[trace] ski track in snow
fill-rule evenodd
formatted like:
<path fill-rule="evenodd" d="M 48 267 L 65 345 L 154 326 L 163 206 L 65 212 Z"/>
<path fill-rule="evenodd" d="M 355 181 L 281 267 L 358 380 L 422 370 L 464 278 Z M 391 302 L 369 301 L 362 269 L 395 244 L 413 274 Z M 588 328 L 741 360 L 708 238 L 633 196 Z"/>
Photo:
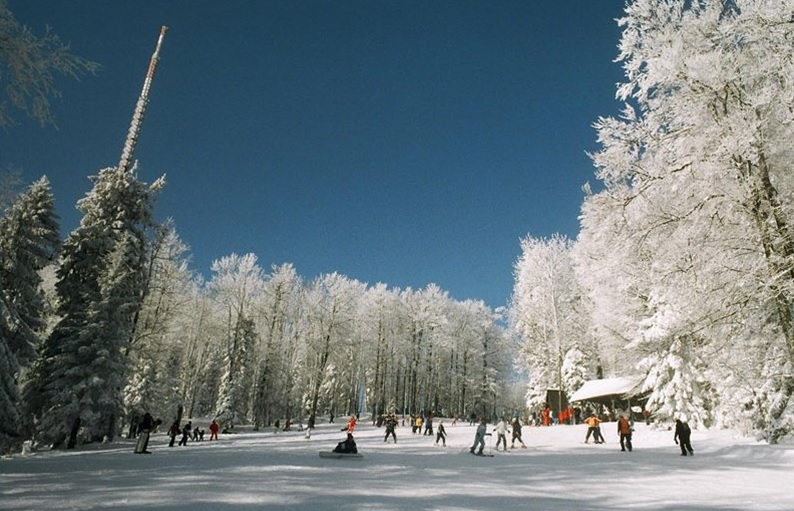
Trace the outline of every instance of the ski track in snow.
<path fill-rule="evenodd" d="M 72 451 L 43 452 L 0 459 L 0 509 L 12 511 L 121 509 L 130 510 L 240 511 L 251 510 L 372 510 L 451 511 L 520 509 L 554 511 L 558 510 L 767 511 L 794 510 L 794 445 L 769 446 L 727 430 L 693 431 L 694 457 L 681 457 L 671 431 L 653 429 L 638 423 L 632 453 L 620 452 L 615 423 L 605 423 L 602 428 L 607 444 L 583 444 L 586 426 L 523 427 L 523 437 L 529 448 L 495 452 L 496 437 L 491 437 L 492 458 L 472 456 L 468 451 L 476 428 L 446 421 L 447 447 L 435 446 L 435 436 L 411 435 L 409 427 L 397 427 L 398 444 L 382 442 L 386 430 L 361 422 L 355 434 L 363 459 L 320 459 L 319 450 L 329 450 L 345 437 L 337 424 L 321 424 L 308 439 L 299 431 L 273 433 L 273 429 L 224 435 L 216 442 L 189 443 L 187 447 L 168 447 L 165 433 L 153 434 L 148 455 L 133 455 L 133 441 L 122 439 L 110 444 L 85 446 Z"/>

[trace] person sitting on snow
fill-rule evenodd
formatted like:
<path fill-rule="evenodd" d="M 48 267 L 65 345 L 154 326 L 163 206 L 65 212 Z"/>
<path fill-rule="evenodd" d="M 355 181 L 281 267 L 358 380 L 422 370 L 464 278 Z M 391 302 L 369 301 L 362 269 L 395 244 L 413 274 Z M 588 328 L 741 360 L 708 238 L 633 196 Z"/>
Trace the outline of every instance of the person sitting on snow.
<path fill-rule="evenodd" d="M 357 453 L 357 446 L 352 434 L 348 432 L 346 440 L 338 443 L 332 452 L 341 453 Z"/>

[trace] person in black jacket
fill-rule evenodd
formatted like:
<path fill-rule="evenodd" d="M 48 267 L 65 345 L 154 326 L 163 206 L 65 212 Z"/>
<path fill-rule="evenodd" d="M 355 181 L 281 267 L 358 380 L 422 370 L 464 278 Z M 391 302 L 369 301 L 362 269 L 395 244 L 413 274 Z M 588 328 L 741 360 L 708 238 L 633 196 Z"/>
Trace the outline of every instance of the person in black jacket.
<path fill-rule="evenodd" d="M 341 453 L 357 453 L 357 446 L 352 434 L 348 432 L 346 440 L 338 443 L 332 452 Z"/>
<path fill-rule="evenodd" d="M 691 430 L 687 422 L 677 419 L 675 422 L 676 426 L 675 427 L 674 442 L 680 446 L 682 456 L 690 455 L 694 455 L 694 452 L 690 442 Z"/>
<path fill-rule="evenodd" d="M 192 430 L 192 422 L 188 421 L 185 425 L 182 430 L 182 437 L 178 445 L 181 446 L 186 446 L 191 434 Z"/>

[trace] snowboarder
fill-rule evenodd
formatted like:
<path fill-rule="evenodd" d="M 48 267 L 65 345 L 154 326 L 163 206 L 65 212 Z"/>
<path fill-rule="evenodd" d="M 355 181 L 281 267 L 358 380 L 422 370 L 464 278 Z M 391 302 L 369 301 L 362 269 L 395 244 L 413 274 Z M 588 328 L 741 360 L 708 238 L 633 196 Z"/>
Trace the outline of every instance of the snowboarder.
<path fill-rule="evenodd" d="M 522 431 L 521 433 L 522 427 L 519 418 L 512 418 L 512 434 L 511 449 L 515 447 L 516 439 L 520 442 L 522 448 L 528 448 L 525 444 L 522 439 Z"/>
<path fill-rule="evenodd" d="M 218 440 L 218 434 L 219 426 L 214 418 L 209 427 L 211 433 L 210 440 L 210 441 L 214 440 Z"/>
<path fill-rule="evenodd" d="M 384 442 L 388 442 L 387 441 L 391 434 L 395 444 L 397 442 L 395 429 L 397 424 L 397 417 L 392 414 L 386 420 L 386 433 L 384 438 Z"/>
<path fill-rule="evenodd" d="M 621 415 L 618 421 L 617 426 L 617 430 L 620 440 L 621 451 L 625 451 L 632 452 L 632 427 L 627 418 L 626 415 Z"/>
<path fill-rule="evenodd" d="M 446 446 L 446 437 L 444 424 L 442 419 L 438 425 L 437 429 L 436 430 L 436 436 L 435 445 L 438 445 L 439 440 L 441 440 L 444 447 Z"/>
<path fill-rule="evenodd" d="M 485 442 L 485 436 L 490 436 L 490 433 L 487 433 L 487 419 L 483 417 L 476 431 L 474 443 L 469 452 L 472 454 L 482 455 L 484 450 Z M 479 445 L 479 451 L 477 449 Z"/>
<path fill-rule="evenodd" d="M 134 452 L 137 453 L 149 453 L 148 448 L 149 439 L 151 430 L 155 426 L 155 422 L 152 416 L 149 412 L 146 412 L 138 427 L 139 433 L 139 437 Z"/>
<path fill-rule="evenodd" d="M 694 455 L 694 452 L 690 442 L 691 430 L 687 422 L 677 419 L 675 422 L 676 426 L 675 427 L 674 442 L 681 447 L 681 456 Z"/>
<path fill-rule="evenodd" d="M 346 440 L 338 443 L 332 452 L 339 453 L 357 453 L 357 447 L 353 435 L 348 432 Z"/>
<path fill-rule="evenodd" d="M 502 416 L 493 431 L 497 432 L 497 442 L 496 449 L 498 452 L 500 444 L 503 445 L 503 450 L 507 451 L 506 439 L 507 425 L 504 418 Z"/>

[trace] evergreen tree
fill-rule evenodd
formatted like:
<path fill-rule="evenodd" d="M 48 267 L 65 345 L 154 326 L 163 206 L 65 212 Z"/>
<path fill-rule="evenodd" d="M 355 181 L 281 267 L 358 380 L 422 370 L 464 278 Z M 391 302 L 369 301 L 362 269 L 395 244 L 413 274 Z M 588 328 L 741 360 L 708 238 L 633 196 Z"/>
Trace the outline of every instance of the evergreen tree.
<path fill-rule="evenodd" d="M 84 215 L 78 228 L 71 233 L 64 244 L 56 287 L 60 320 L 42 347 L 42 357 L 34 369 L 32 392 L 38 395 L 31 399 L 34 413 L 40 417 L 37 430 L 37 442 L 57 447 L 68 438 L 70 448 L 77 441 L 94 441 L 113 436 L 121 411 L 121 395 L 127 368 L 126 350 L 134 328 L 133 322 L 143 300 L 147 251 L 147 230 L 153 226 L 152 210 L 155 195 L 163 185 L 163 179 L 148 187 L 138 180 L 134 170 L 127 172 L 108 167 L 92 178 L 95 187 L 77 204 Z"/>
<path fill-rule="evenodd" d="M 58 217 L 55 212 L 54 199 L 48 179 L 43 177 L 32 185 L 14 201 L 0 221 L 0 286 L 4 291 L 8 306 L 12 308 L 20 321 L 27 327 L 8 339 L 9 345 L 19 362 L 26 365 L 34 360 L 38 337 L 19 335 L 26 331 L 39 335 L 43 333 L 45 322 L 45 300 L 41 286 L 42 280 L 40 273 L 45 266 L 52 262 L 60 245 Z"/>

